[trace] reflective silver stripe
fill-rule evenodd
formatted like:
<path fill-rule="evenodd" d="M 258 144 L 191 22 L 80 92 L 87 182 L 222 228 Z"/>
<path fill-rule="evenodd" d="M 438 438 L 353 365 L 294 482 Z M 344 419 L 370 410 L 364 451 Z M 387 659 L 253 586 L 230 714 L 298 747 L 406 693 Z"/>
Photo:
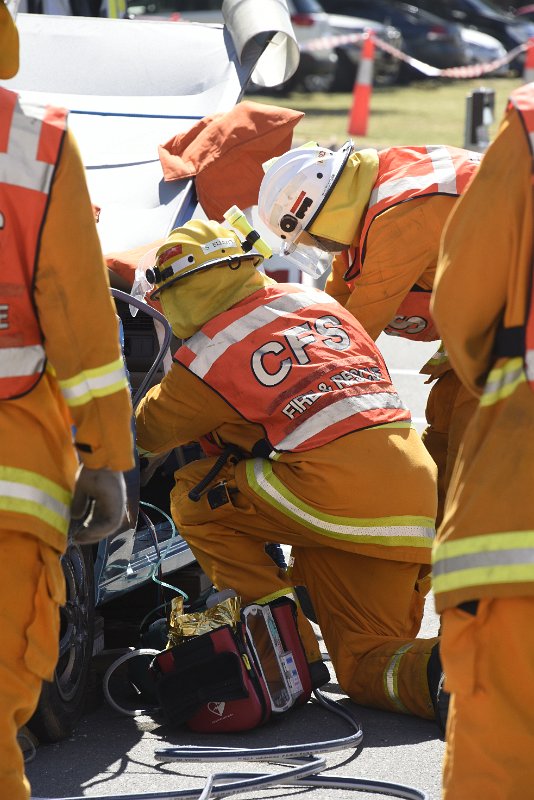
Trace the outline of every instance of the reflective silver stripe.
<path fill-rule="evenodd" d="M 0 153 L 0 175 L 3 183 L 41 192 L 48 194 L 55 169 L 55 165 L 36 160 L 40 140 L 43 118 L 46 111 L 46 107 L 30 105 L 23 105 L 18 102 L 15 106 L 6 153 Z"/>
<path fill-rule="evenodd" d="M 341 536 L 391 539 L 396 537 L 426 540 L 430 543 L 434 537 L 434 528 L 414 524 L 406 525 L 392 524 L 382 525 L 372 524 L 373 520 L 368 524 L 355 525 L 352 521 L 344 522 L 342 517 L 335 517 L 321 513 L 297 498 L 287 488 L 283 486 L 284 493 L 276 488 L 275 483 L 283 487 L 273 474 L 270 480 L 263 470 L 265 465 L 271 475 L 271 466 L 262 459 L 253 459 L 247 463 L 247 474 L 252 463 L 254 479 L 260 490 L 271 499 L 273 505 L 283 513 L 288 513 L 304 525 L 326 535 Z M 249 479 L 248 484 L 254 490 L 254 486 Z M 399 522 L 399 517 L 390 520 Z"/>
<path fill-rule="evenodd" d="M 48 509 L 66 520 L 69 519 L 69 507 L 42 490 L 27 484 L 4 480 L 0 480 L 0 496 L 8 497 L 27 500 L 42 506 Z"/>
<path fill-rule="evenodd" d="M 403 713 L 409 713 L 407 709 L 402 702 L 399 696 L 398 683 L 398 673 L 402 657 L 414 646 L 410 643 L 402 646 L 396 651 L 389 662 L 384 674 L 384 686 L 389 699 L 398 710 Z"/>
<path fill-rule="evenodd" d="M 457 195 L 456 172 L 451 154 L 445 147 L 437 146 L 427 146 L 427 151 L 431 161 L 432 170 L 425 174 L 406 176 L 402 178 L 389 180 L 382 183 L 372 191 L 369 206 L 379 203 L 388 198 L 411 191 L 419 191 L 428 188 L 434 184 L 438 183 L 438 191 Z"/>
<path fill-rule="evenodd" d="M 483 534 L 440 543 L 435 546 L 432 556 L 433 560 L 432 581 L 434 593 L 439 594 L 465 588 L 488 585 L 534 582 L 534 531 L 524 530 L 522 531 L 504 531 L 497 533 Z"/>
<path fill-rule="evenodd" d="M 297 428 L 280 442 L 275 447 L 280 450 L 293 450 L 301 444 L 332 425 L 359 413 L 377 409 L 395 408 L 407 409 L 397 393 L 383 392 L 360 395 L 341 399 L 314 413 L 312 405 L 308 411 L 312 415 L 308 420 L 301 422 Z M 325 396 L 321 393 L 310 397 Z"/>
<path fill-rule="evenodd" d="M 430 358 L 426 363 L 433 366 L 443 364 L 448 361 L 448 356 L 442 344 L 441 343 L 438 349 Z"/>
<path fill-rule="evenodd" d="M 502 368 L 495 369 L 490 372 L 484 388 L 484 394 L 489 394 L 498 393 L 504 387 L 515 382 L 523 373 L 523 360 L 516 358 L 509 362 Z"/>
<path fill-rule="evenodd" d="M 365 86 L 371 86 L 373 79 L 373 74 L 374 68 L 373 59 L 366 58 L 362 58 L 359 65 L 357 77 L 357 84 Z"/>
<path fill-rule="evenodd" d="M 43 371 L 46 357 L 43 347 L 39 345 L 33 345 L 29 346 L 12 348 L 0 348 L 0 378 L 16 378 L 39 374 Z"/>
<path fill-rule="evenodd" d="M 433 577 L 437 577 L 462 570 L 485 567 L 504 567 L 508 565 L 519 565 L 534 564 L 534 549 L 527 547 L 522 548 L 506 549 L 501 549 L 493 551 L 486 551 L 455 556 L 440 559 L 434 562 L 432 570 Z"/>
<path fill-rule="evenodd" d="M 200 378 L 204 377 L 216 361 L 225 353 L 227 349 L 255 331 L 271 323 L 278 317 L 283 317 L 294 312 L 319 303 L 324 304 L 332 304 L 336 302 L 333 298 L 318 290 L 311 289 L 307 291 L 297 290 L 289 294 L 285 294 L 268 304 L 260 306 L 229 325 L 218 333 L 211 339 L 203 333 L 197 333 L 186 342 L 187 346 L 196 356 L 189 365 L 189 369 Z"/>
<path fill-rule="evenodd" d="M 68 405 L 78 405 L 82 402 L 88 402 L 94 397 L 101 397 L 118 391 L 126 386 L 126 376 L 122 359 L 117 360 L 101 367 L 86 371 L 65 381 L 59 381 L 62 393 Z"/>
<path fill-rule="evenodd" d="M 438 191 L 453 194 L 458 194 L 456 172 L 451 154 L 446 148 L 439 146 L 428 146 L 427 151 L 431 159 L 434 171 L 434 176 L 438 186 Z"/>
<path fill-rule="evenodd" d="M 526 353 L 525 360 L 525 365 L 527 376 L 529 381 L 534 381 L 534 350 L 529 349 Z"/>

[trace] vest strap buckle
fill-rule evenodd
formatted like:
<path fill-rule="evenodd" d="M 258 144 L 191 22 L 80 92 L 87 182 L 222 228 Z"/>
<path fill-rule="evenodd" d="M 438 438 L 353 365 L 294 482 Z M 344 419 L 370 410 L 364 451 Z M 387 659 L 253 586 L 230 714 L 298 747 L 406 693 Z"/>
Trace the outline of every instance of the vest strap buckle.
<path fill-rule="evenodd" d="M 231 502 L 227 483 L 224 480 L 207 491 L 207 498 L 210 508 L 214 510 Z"/>

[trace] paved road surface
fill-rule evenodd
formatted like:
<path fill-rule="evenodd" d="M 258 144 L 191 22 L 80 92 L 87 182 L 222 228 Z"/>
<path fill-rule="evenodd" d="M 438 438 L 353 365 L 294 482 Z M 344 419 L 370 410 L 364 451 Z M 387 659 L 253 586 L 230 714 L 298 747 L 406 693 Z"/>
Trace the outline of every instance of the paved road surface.
<path fill-rule="evenodd" d="M 177 764 L 156 762 L 154 749 L 176 744 L 206 744 L 255 747 L 322 740 L 348 736 L 351 731 L 344 721 L 330 712 L 311 703 L 291 713 L 285 720 L 245 734 L 220 737 L 200 736 L 185 732 L 170 731 L 150 717 L 131 718 L 119 715 L 103 701 L 84 719 L 71 739 L 58 744 L 38 747 L 35 758 L 26 766 L 35 797 L 58 798 L 78 796 L 93 797 L 108 794 L 130 796 L 136 793 L 167 792 L 197 788 L 199 796 L 206 776 L 217 771 L 277 771 L 277 766 L 248 763 L 237 764 Z M 438 800 L 440 793 L 440 769 L 444 745 L 433 722 L 356 706 L 342 696 L 333 676 L 325 691 L 328 696 L 340 699 L 355 715 L 364 730 L 363 747 L 358 751 L 342 751 L 326 756 L 328 774 L 399 782 L 424 790 L 432 800 Z M 379 341 L 394 380 L 404 400 L 411 409 L 417 428 L 422 431 L 424 424 L 424 407 L 428 388 L 417 374 L 419 368 L 435 349 L 434 345 L 420 345 L 382 336 Z M 245 800 L 259 798 L 300 797 L 321 800 L 353 798 L 378 798 L 386 795 L 314 788 L 266 788 L 239 795 Z M 422 636 L 436 635 L 438 625 L 431 596 L 427 601 Z"/>

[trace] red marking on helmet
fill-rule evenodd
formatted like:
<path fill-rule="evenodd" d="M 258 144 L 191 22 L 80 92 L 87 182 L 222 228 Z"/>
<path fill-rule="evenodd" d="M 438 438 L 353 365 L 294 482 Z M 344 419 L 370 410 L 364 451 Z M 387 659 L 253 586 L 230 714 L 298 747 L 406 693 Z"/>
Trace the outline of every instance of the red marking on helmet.
<path fill-rule="evenodd" d="M 158 267 L 163 262 L 182 254 L 183 249 L 181 244 L 177 244 L 160 254 L 158 258 Z"/>
<path fill-rule="evenodd" d="M 304 199 L 306 195 L 305 191 L 301 191 L 294 204 L 291 208 L 290 211 L 291 213 L 295 213 L 303 199 Z"/>

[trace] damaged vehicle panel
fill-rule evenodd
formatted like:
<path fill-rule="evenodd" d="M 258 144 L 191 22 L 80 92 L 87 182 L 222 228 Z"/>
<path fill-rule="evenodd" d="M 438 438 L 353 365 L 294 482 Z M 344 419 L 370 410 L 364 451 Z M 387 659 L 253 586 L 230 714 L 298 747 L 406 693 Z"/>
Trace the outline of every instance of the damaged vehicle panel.
<path fill-rule="evenodd" d="M 261 21 L 253 12 L 254 0 L 224 0 L 225 25 L 139 21 L 115 19 L 19 14 L 17 19 L 21 48 L 18 77 L 1 83 L 18 92 L 24 102 L 65 107 L 84 162 L 90 195 L 98 216 L 97 226 L 104 254 L 148 249 L 148 244 L 163 237 L 199 211 L 194 178 L 164 181 L 157 147 L 206 116 L 231 110 L 240 100 L 249 81 L 271 87 L 292 76 L 298 65 L 299 53 L 287 12 L 274 0 L 264 0 Z M 160 468 L 159 479 L 141 487 L 139 464 L 126 477 L 128 492 L 127 512 L 122 529 L 93 549 L 69 543 L 63 561 L 68 601 L 62 610 L 60 652 L 54 683 L 45 684 L 32 726 L 41 741 L 55 741 L 68 736 L 83 711 L 91 658 L 105 647 L 102 608 L 109 602 L 149 583 L 154 574 L 167 581 L 196 562 L 190 548 L 174 528 L 169 516 L 169 494 L 174 470 L 199 454 L 195 447 L 178 449 Z M 148 307 L 132 318 L 121 292 L 115 292 L 117 309 L 123 328 L 123 350 L 135 404 L 148 387 L 163 377 L 171 330 L 162 316 Z M 120 275 L 111 284 L 129 291 Z"/>

